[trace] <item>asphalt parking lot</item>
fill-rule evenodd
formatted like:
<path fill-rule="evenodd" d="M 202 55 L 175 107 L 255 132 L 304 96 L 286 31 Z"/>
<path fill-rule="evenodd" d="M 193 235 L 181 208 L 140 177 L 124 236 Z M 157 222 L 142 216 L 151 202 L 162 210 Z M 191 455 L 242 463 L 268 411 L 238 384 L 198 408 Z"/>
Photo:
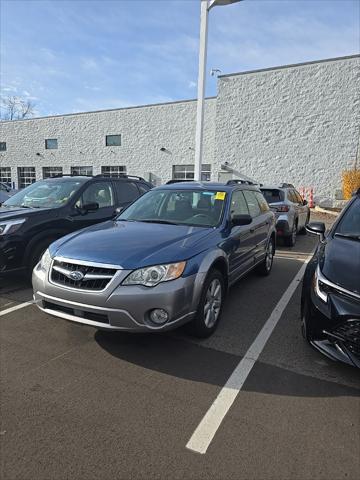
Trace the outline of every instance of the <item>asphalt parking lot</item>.
<path fill-rule="evenodd" d="M 300 236 L 294 249 L 279 247 L 271 276 L 266 278 L 251 274 L 239 282 L 230 292 L 219 329 L 210 339 L 198 341 L 188 337 L 183 330 L 161 335 L 110 334 L 50 317 L 24 302 L 31 302 L 32 292 L 25 280 L 16 276 L 0 284 L 1 384 L 1 479 L 151 479 L 328 479 L 358 479 L 360 468 L 360 377 L 358 369 L 330 361 L 308 346 L 300 337 L 300 286 L 296 288 L 288 303 L 280 300 L 316 244 L 316 237 Z M 243 359 L 251 358 L 249 348 L 258 342 L 263 326 L 274 316 L 279 319 L 242 385 L 211 439 L 206 439 L 209 425 L 199 432 L 198 427 L 235 369 Z M 189 447 L 208 440 L 206 454 Z M 194 443 L 189 442 L 198 430 Z"/>

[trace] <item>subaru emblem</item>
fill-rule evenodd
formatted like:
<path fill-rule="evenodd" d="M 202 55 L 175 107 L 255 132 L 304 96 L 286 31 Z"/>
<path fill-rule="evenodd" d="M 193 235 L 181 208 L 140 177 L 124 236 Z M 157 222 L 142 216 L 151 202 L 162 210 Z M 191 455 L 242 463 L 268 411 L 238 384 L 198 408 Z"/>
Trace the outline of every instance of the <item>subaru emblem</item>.
<path fill-rule="evenodd" d="M 69 277 L 73 280 L 76 281 L 80 281 L 84 278 L 84 274 L 80 271 L 73 271 L 69 273 Z"/>

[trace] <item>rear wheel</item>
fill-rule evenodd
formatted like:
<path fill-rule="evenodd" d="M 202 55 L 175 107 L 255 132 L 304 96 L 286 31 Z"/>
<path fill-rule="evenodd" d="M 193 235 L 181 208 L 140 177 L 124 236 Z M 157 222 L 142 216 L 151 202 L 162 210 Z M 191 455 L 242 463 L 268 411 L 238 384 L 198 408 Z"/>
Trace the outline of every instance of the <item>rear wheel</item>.
<path fill-rule="evenodd" d="M 284 238 L 285 245 L 291 247 L 295 246 L 296 242 L 297 232 L 297 222 L 294 222 L 292 231 L 290 235 Z"/>
<path fill-rule="evenodd" d="M 224 279 L 222 275 L 219 271 L 214 269 L 209 274 L 204 283 L 204 284 L 196 316 L 192 322 L 188 325 L 189 333 L 199 338 L 208 338 L 216 329 L 220 320 L 225 294 L 225 288 Z"/>
<path fill-rule="evenodd" d="M 270 274 L 272 268 L 274 255 L 275 247 L 274 240 L 272 236 L 268 244 L 265 258 L 261 264 L 256 267 L 256 270 L 260 275 L 267 276 Z"/>
<path fill-rule="evenodd" d="M 308 213 L 306 221 L 304 227 L 301 229 L 299 233 L 303 235 L 306 235 L 307 234 L 306 227 L 308 225 L 310 218 L 310 213 Z"/>

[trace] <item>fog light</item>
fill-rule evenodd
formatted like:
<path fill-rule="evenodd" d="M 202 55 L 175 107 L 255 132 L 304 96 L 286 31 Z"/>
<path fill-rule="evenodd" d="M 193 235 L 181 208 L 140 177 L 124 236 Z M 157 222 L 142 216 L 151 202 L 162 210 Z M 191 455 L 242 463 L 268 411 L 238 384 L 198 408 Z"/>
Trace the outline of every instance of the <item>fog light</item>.
<path fill-rule="evenodd" d="M 158 325 L 164 324 L 168 319 L 169 317 L 168 313 L 165 310 L 161 309 L 155 309 L 150 312 L 150 318 L 152 322 Z"/>

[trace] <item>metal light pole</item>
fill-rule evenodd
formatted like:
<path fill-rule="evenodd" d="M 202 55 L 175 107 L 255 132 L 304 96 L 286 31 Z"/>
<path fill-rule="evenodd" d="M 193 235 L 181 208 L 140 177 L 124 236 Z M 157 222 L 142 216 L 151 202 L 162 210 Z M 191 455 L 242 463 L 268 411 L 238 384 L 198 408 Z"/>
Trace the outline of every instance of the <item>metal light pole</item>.
<path fill-rule="evenodd" d="M 201 181 L 202 161 L 203 139 L 204 113 L 205 87 L 206 85 L 206 64 L 207 54 L 208 32 L 208 15 L 210 9 L 216 6 L 226 5 L 238 2 L 242 0 L 201 0 L 201 12 L 200 35 L 199 60 L 198 87 L 197 115 L 196 120 L 195 151 L 195 163 L 194 180 Z"/>

